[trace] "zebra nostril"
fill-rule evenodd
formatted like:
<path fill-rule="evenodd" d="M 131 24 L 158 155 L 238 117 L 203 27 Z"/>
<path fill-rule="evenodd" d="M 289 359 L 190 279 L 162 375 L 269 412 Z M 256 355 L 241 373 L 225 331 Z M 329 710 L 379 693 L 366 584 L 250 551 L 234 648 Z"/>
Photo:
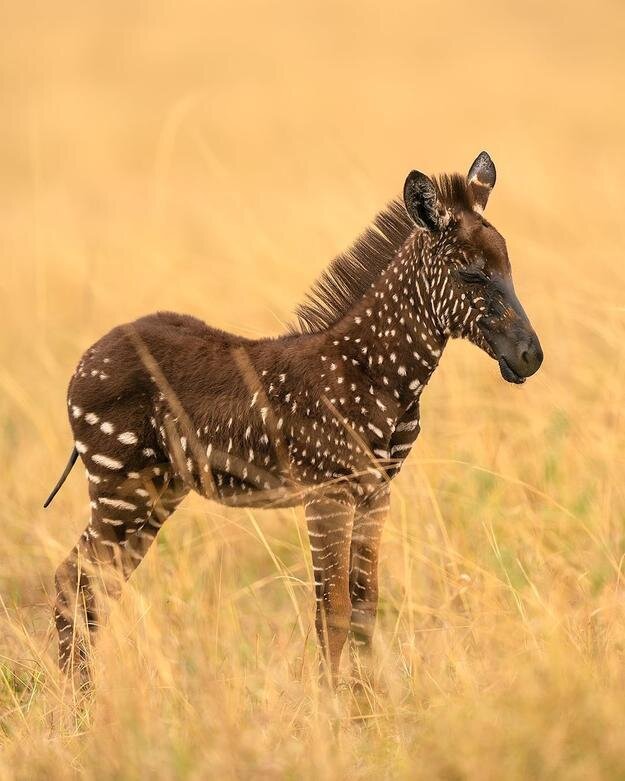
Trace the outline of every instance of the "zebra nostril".
<path fill-rule="evenodd" d="M 536 359 L 538 363 L 538 365 L 541 365 L 543 361 L 544 356 L 542 348 L 538 346 L 536 355 Z"/>
<path fill-rule="evenodd" d="M 543 355 L 541 347 L 537 340 L 532 340 L 519 354 L 519 368 L 524 367 L 523 371 L 526 371 L 528 376 L 536 372 L 542 363 L 543 359 Z"/>

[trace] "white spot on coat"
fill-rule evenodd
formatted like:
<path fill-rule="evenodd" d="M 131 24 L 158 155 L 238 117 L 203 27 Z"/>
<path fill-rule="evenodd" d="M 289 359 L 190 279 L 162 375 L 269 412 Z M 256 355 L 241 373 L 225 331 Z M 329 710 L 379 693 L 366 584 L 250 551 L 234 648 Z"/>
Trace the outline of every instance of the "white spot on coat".
<path fill-rule="evenodd" d="M 127 431 L 119 434 L 117 438 L 122 444 L 126 444 L 129 445 L 138 443 L 138 438 L 134 432 Z"/>
<path fill-rule="evenodd" d="M 94 462 L 112 470 L 120 470 L 123 466 L 122 462 L 104 455 L 100 454 L 95 454 L 91 457 Z"/>
<path fill-rule="evenodd" d="M 104 497 L 100 497 L 98 500 L 101 504 L 119 509 L 132 510 L 136 510 L 136 505 L 121 499 L 112 499 Z"/>

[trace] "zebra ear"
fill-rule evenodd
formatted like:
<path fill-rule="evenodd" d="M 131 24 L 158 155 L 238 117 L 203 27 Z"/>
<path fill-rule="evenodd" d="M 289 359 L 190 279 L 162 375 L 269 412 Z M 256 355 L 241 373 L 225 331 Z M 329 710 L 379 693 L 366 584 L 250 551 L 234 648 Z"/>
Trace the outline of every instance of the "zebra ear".
<path fill-rule="evenodd" d="M 445 210 L 441 207 L 434 184 L 425 174 L 415 170 L 410 173 L 405 182 L 403 194 L 406 209 L 409 215 L 417 225 L 428 230 L 438 231 L 447 223 Z"/>
<path fill-rule="evenodd" d="M 487 152 L 482 151 L 475 160 L 471 166 L 467 178 L 468 184 L 473 194 L 474 206 L 474 210 L 480 213 L 484 211 L 491 191 L 495 185 L 496 179 L 496 170 L 493 162 Z"/>

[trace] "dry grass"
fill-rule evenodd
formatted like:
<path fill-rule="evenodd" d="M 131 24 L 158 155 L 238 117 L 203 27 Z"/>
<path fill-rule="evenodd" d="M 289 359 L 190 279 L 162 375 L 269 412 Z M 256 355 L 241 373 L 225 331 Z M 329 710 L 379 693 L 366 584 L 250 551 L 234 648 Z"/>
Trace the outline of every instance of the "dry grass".
<path fill-rule="evenodd" d="M 0 451 L 3 466 L 0 517 L 0 778 L 446 778 L 622 778 L 625 774 L 624 468 L 625 282 L 622 216 L 624 204 L 623 11 L 621 2 L 404 3 L 393 8 L 353 2 L 127 4 L 114 1 L 102 4 L 5 3 L 2 9 L 0 167 L 1 216 Z M 88 508 L 84 479 L 77 469 L 49 511 L 40 507 L 71 448 L 63 394 L 81 350 L 112 325 L 158 308 L 179 309 L 248 335 L 278 332 L 318 271 L 400 187 L 407 169 L 464 169 L 482 147 L 489 149 L 500 171 L 488 216 L 507 236 L 519 292 L 543 341 L 546 357 L 542 372 L 521 389 L 503 384 L 492 361 L 467 344 L 452 344 L 423 399 L 423 435 L 395 487 L 394 505 L 383 548 L 381 616 L 376 646 L 384 685 L 360 712 L 347 689 L 329 703 L 317 689 L 311 628 L 311 580 L 300 512 L 244 513 L 190 499 L 171 520 L 124 595 L 97 652 L 98 694 L 90 707 L 73 711 L 55 669 L 50 609 L 52 573 L 85 524 Z"/>

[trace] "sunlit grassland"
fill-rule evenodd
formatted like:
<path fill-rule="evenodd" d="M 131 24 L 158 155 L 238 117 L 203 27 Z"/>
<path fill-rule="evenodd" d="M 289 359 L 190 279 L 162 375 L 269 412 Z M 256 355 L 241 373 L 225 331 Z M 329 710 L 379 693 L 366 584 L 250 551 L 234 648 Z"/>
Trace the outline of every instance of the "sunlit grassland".
<path fill-rule="evenodd" d="M 591 7 L 568 3 L 398 4 L 394 9 L 349 3 L 152 4 L 149 12 L 114 2 L 101 7 L 11 4 L 2 11 L 0 167 L 0 456 L 0 778 L 404 778 L 622 778 L 625 774 L 624 470 L 625 278 L 623 263 L 623 11 L 606 0 Z M 352 695 L 348 664 L 336 699 L 317 685 L 310 565 L 301 511 L 234 511 L 190 497 L 165 527 L 111 615 L 96 652 L 97 696 L 77 709 L 55 668 L 56 644 L 50 614 L 53 572 L 85 526 L 89 509 L 84 474 L 77 468 L 49 510 L 40 507 L 72 448 L 64 398 L 67 381 L 82 351 L 112 325 L 157 309 L 180 309 L 247 336 L 279 334 L 315 276 L 400 189 L 407 170 L 463 170 L 483 147 L 491 153 L 500 174 L 487 214 L 507 239 L 517 290 L 543 342 L 546 358 L 540 373 L 520 388 L 504 384 L 495 364 L 469 344 L 451 344 L 422 400 L 422 436 L 394 487 L 392 513 L 384 538 L 376 654 L 380 683 L 367 702 Z"/>

